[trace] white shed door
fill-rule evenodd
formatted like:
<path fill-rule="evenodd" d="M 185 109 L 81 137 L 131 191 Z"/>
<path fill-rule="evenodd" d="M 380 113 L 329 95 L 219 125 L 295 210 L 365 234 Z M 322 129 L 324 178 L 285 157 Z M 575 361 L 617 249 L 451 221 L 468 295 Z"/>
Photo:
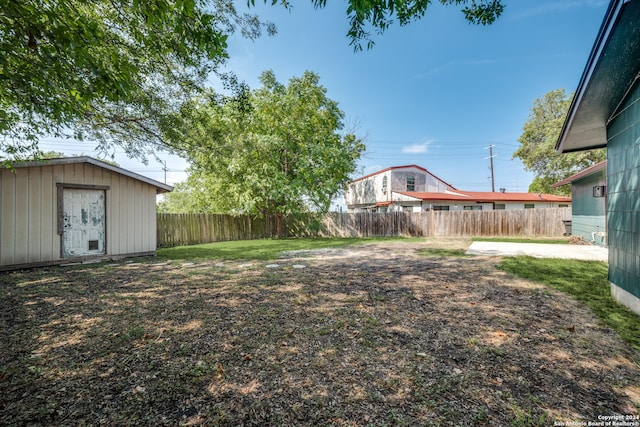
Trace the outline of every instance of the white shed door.
<path fill-rule="evenodd" d="M 105 254 L 105 194 L 104 190 L 84 189 L 73 189 L 65 188 L 63 195 L 64 218 L 63 239 L 63 251 L 64 257 L 70 257 L 101 254 Z"/>

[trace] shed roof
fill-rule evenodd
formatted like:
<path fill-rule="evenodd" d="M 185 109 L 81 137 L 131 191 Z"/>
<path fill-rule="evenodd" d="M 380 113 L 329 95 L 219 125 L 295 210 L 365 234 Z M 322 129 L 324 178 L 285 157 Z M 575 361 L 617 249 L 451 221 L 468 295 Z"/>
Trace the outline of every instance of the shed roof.
<path fill-rule="evenodd" d="M 15 168 L 30 167 L 39 167 L 51 165 L 79 164 L 84 163 L 91 164 L 95 166 L 115 172 L 146 183 L 155 187 L 156 187 L 158 194 L 168 192 L 173 190 L 172 186 L 160 182 L 147 177 L 96 159 L 88 156 L 80 156 L 76 157 L 67 157 L 61 158 L 45 159 L 34 161 L 21 161 L 13 162 L 12 165 Z"/>
<path fill-rule="evenodd" d="M 604 160 L 585 169 L 565 179 L 553 184 L 551 187 L 556 188 L 564 185 L 569 184 L 577 180 L 593 174 L 598 172 L 606 168 L 607 162 L 608 161 Z"/>
<path fill-rule="evenodd" d="M 394 192 L 396 193 L 422 200 L 462 201 L 482 203 L 501 202 L 555 202 L 566 203 L 571 202 L 571 197 L 562 196 L 547 194 L 532 193 L 482 192 L 455 191 L 457 192 L 445 192 L 441 193 L 435 192 Z"/>
<path fill-rule="evenodd" d="M 562 153 L 605 147 L 607 143 L 606 134 L 607 123 L 617 114 L 620 103 L 637 82 L 640 69 L 640 0 L 612 0 L 607 11 L 584 70 L 555 148 Z"/>

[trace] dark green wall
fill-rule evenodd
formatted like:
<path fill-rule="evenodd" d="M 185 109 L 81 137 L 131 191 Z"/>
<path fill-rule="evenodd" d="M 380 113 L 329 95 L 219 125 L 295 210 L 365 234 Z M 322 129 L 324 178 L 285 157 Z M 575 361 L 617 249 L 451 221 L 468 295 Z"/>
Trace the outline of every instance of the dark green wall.
<path fill-rule="evenodd" d="M 606 197 L 593 197 L 593 187 L 606 185 L 606 171 L 602 170 L 588 176 L 577 180 L 572 183 L 572 234 L 581 237 L 587 241 L 591 241 L 600 246 L 606 246 L 606 235 L 593 235 L 594 232 L 606 233 Z"/>
<path fill-rule="evenodd" d="M 636 86 L 624 101 L 616 116 L 607 128 L 607 165 L 609 256 L 609 278 L 610 282 L 640 298 L 640 86 Z"/>

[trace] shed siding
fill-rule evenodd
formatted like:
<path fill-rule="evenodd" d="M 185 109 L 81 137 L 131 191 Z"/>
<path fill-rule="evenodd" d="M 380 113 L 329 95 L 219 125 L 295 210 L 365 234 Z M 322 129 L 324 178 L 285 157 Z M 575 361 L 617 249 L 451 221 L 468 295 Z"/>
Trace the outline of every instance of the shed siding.
<path fill-rule="evenodd" d="M 43 214 L 42 205 L 43 201 L 42 192 L 42 179 L 33 170 L 29 170 L 29 175 L 27 183 L 28 187 L 28 210 L 34 214 L 26 216 L 28 223 L 28 241 L 27 262 L 31 259 L 40 259 L 42 243 L 41 239 L 42 233 L 42 218 Z"/>
<path fill-rule="evenodd" d="M 41 196 L 41 205 L 42 209 L 40 213 L 41 227 L 41 237 L 40 260 L 45 260 L 51 254 L 59 254 L 59 238 L 57 232 L 57 192 L 53 191 L 45 191 L 51 188 L 56 188 L 53 171 L 53 167 L 48 167 L 41 170 L 41 184 L 40 188 Z"/>
<path fill-rule="evenodd" d="M 125 253 L 127 250 L 127 237 L 128 235 L 127 222 L 120 223 L 119 218 L 126 218 L 128 214 L 126 203 L 127 203 L 127 196 L 126 181 L 125 177 L 117 176 L 113 178 L 114 185 L 112 189 L 118 188 L 118 195 L 114 199 L 111 204 L 107 215 L 111 217 L 113 238 L 111 244 L 113 246 L 111 250 L 118 253 Z"/>
<path fill-rule="evenodd" d="M 635 297 L 635 301 L 620 301 L 631 307 L 635 303 L 639 307 L 638 298 L 640 298 L 640 86 L 636 85 L 622 105 L 620 112 L 607 128 L 608 150 L 607 178 L 609 195 L 608 208 L 609 257 L 609 279 L 613 286 L 618 287 Z M 614 287 L 614 295 L 618 294 Z"/>
<path fill-rule="evenodd" d="M 110 189 L 107 193 L 108 200 L 106 218 L 106 240 L 107 250 L 117 253 L 121 253 L 120 246 L 120 235 L 125 233 L 120 228 L 116 227 L 116 222 L 114 219 L 121 208 L 120 205 L 120 196 L 119 175 L 107 174 L 104 178 L 104 183 L 110 187 Z"/>
<path fill-rule="evenodd" d="M 135 218 L 135 191 L 133 183 L 125 178 L 123 183 L 124 195 L 124 204 L 126 213 L 125 216 L 130 219 Z M 125 240 L 126 244 L 123 248 L 124 252 L 135 253 L 136 251 L 135 243 L 136 237 L 135 220 L 128 220 L 120 223 L 120 226 L 124 228 L 126 225 L 127 233 Z"/>
<path fill-rule="evenodd" d="M 14 207 L 16 211 L 14 215 L 15 221 L 15 262 L 20 263 L 29 262 L 28 242 L 29 238 L 28 219 L 28 215 L 20 214 L 23 212 L 28 212 L 29 207 L 28 192 L 29 173 L 16 175 L 16 183 Z"/>
<path fill-rule="evenodd" d="M 0 265 L 13 264 L 15 259 L 15 240 L 16 235 L 15 222 L 15 191 L 15 179 L 9 176 L 11 171 L 4 169 L 0 171 L 0 255 Z"/>
<path fill-rule="evenodd" d="M 14 172 L 5 168 L 0 169 L 0 266 L 57 261 L 61 260 L 61 238 L 58 234 L 58 210 L 57 183 L 66 184 L 108 186 L 106 193 L 106 255 L 115 256 L 154 252 L 156 248 L 156 217 L 155 213 L 156 187 L 133 178 L 87 163 L 17 167 Z"/>

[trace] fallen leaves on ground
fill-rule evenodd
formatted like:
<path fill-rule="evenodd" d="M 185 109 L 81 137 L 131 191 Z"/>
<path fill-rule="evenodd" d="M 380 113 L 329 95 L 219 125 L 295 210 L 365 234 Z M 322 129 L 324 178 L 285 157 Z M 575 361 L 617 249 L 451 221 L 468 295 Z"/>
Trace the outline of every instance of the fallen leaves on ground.
<path fill-rule="evenodd" d="M 0 425 L 221 425 L 323 425 L 346 426 L 383 425 L 552 425 L 554 420 L 594 422 L 599 415 L 637 414 L 640 406 L 640 356 L 601 323 L 584 306 L 555 291 L 509 276 L 495 268 L 495 258 L 417 257 L 416 251 L 434 243 L 386 243 L 309 253 L 303 260 L 285 257 L 278 261 L 280 268 L 265 268 L 266 263 L 213 260 L 182 265 L 148 260 L 131 264 L 90 265 L 77 268 L 49 268 L 0 274 Z"/>

